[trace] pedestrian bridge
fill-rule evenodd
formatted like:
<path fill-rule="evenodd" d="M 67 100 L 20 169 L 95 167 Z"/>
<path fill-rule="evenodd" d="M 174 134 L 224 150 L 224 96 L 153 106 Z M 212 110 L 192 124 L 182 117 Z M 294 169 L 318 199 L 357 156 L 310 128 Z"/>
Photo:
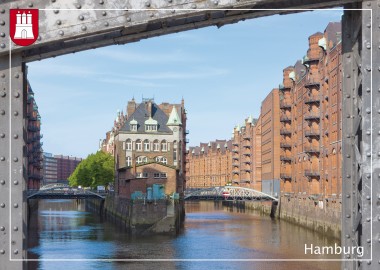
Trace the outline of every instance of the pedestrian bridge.
<path fill-rule="evenodd" d="M 75 188 L 68 185 L 62 184 L 52 184 L 44 186 L 39 190 L 29 190 L 28 193 L 27 199 L 83 199 L 87 199 L 91 198 L 94 199 L 98 199 L 105 200 L 105 194 L 101 194 L 87 190 Z"/>
<path fill-rule="evenodd" d="M 220 200 L 237 201 L 235 200 L 244 201 L 278 201 L 278 198 L 274 197 L 270 195 L 253 189 L 233 186 L 219 186 L 221 187 L 204 188 L 193 190 L 186 191 L 184 199 L 187 200 Z"/>

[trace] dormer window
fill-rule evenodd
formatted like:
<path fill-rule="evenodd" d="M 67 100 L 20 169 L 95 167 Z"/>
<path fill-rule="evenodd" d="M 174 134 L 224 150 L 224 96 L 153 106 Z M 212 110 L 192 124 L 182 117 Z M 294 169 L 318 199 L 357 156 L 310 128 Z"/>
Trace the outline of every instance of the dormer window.
<path fill-rule="evenodd" d="M 138 127 L 138 122 L 134 119 L 133 118 L 130 122 L 130 130 L 136 132 Z"/>
<path fill-rule="evenodd" d="M 152 118 L 150 116 L 149 119 L 148 119 L 144 122 L 145 126 L 145 131 L 148 132 L 156 132 L 157 130 L 158 122 Z"/>

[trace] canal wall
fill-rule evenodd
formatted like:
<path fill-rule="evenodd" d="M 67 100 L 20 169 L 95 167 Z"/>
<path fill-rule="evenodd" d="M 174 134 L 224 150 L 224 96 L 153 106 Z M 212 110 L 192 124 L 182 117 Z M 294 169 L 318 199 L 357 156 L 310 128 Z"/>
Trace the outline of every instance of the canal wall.
<path fill-rule="evenodd" d="M 253 210 L 258 212 L 263 215 L 270 216 L 274 218 L 278 217 L 278 212 L 277 210 L 278 206 L 277 202 L 267 201 L 223 201 L 223 205 L 228 206 L 232 206 L 241 209 Z"/>
<path fill-rule="evenodd" d="M 131 200 L 114 196 L 107 196 L 104 201 L 94 199 L 86 201 L 86 209 L 96 213 L 105 218 L 126 229 L 133 235 L 144 235 L 159 234 L 174 235 L 178 234 L 184 219 L 184 205 L 178 200 L 166 199 L 153 201 L 149 202 L 145 200 Z"/>
<path fill-rule="evenodd" d="M 277 215 L 280 219 L 312 230 L 333 238 L 340 239 L 341 235 L 341 204 L 339 200 L 321 201 L 304 196 L 300 197 L 291 197 L 281 196 Z"/>

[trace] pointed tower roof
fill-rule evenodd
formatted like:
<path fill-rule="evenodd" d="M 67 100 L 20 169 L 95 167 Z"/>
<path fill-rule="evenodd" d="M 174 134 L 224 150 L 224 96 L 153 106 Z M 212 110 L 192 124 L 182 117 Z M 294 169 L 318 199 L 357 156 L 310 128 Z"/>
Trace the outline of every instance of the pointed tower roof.
<path fill-rule="evenodd" d="M 182 123 L 180 118 L 174 105 L 173 108 L 170 114 L 167 124 L 168 126 L 171 125 L 182 125 Z"/>
<path fill-rule="evenodd" d="M 252 115 L 250 115 L 247 120 L 247 123 L 253 123 L 253 120 Z"/>

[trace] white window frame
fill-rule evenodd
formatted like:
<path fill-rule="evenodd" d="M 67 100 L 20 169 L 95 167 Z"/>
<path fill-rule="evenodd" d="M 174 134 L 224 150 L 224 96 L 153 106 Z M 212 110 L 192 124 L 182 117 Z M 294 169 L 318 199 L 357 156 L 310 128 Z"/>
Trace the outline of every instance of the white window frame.
<path fill-rule="evenodd" d="M 155 179 L 160 178 L 160 173 L 155 173 L 153 174 Z"/>
<path fill-rule="evenodd" d="M 132 165 L 132 159 L 129 155 L 127 158 L 126 156 L 126 163 L 127 167 L 131 167 Z"/>
<path fill-rule="evenodd" d="M 160 173 L 160 178 L 167 178 L 167 173 Z"/>
<path fill-rule="evenodd" d="M 163 152 L 167 152 L 168 151 L 167 148 L 167 141 L 165 140 L 161 142 L 161 151 Z"/>
<path fill-rule="evenodd" d="M 157 151 L 156 152 L 160 151 L 160 141 L 159 140 L 155 140 L 153 143 L 153 151 Z"/>
<path fill-rule="evenodd" d="M 142 151 L 142 141 L 140 140 L 136 140 L 136 144 L 135 142 L 136 146 L 136 151 Z"/>
<path fill-rule="evenodd" d="M 132 151 L 132 140 L 131 139 L 127 139 L 125 143 L 125 149 L 128 151 Z"/>
<path fill-rule="evenodd" d="M 131 124 L 130 127 L 131 131 L 137 131 L 137 125 L 135 124 Z"/>
<path fill-rule="evenodd" d="M 149 140 L 145 139 L 147 140 L 144 140 L 143 144 L 144 148 L 144 151 L 149 152 L 150 150 L 150 144 Z"/>

